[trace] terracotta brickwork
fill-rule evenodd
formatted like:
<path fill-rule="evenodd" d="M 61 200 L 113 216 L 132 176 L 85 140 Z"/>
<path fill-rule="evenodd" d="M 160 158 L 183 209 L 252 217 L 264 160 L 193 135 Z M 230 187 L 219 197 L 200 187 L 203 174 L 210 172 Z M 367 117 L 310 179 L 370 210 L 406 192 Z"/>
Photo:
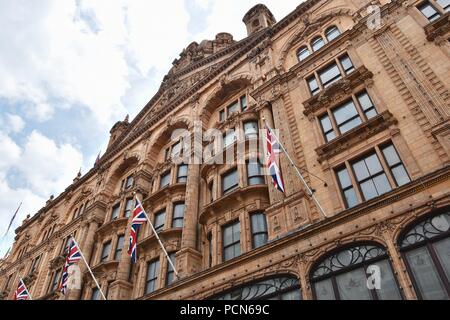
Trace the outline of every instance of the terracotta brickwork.
<path fill-rule="evenodd" d="M 432 0 L 441 15 L 431 22 L 418 8 L 424 1 L 308 0 L 278 22 L 267 7 L 258 4 L 245 15 L 244 22 L 249 36 L 237 42 L 229 33 L 219 33 L 214 40 L 189 44 L 163 81 L 160 89 L 131 123 L 128 118 L 112 127 L 108 151 L 88 174 L 77 176 L 67 189 L 19 227 L 11 254 L 0 262 L 0 298 L 11 299 L 19 278 L 23 277 L 34 299 L 91 299 L 96 286 L 82 262 L 70 272 L 72 285 L 64 297 L 55 285 L 63 264 L 67 236 L 75 237 L 108 299 L 208 299 L 265 279 L 288 276 L 295 280 L 298 298 L 316 299 L 312 275 L 318 264 L 331 253 L 360 244 L 372 244 L 384 249 L 402 299 L 424 299 L 400 245 L 406 231 L 424 219 L 450 211 L 450 34 L 447 12 Z M 326 213 L 326 218 L 311 198 L 285 154 L 279 156 L 286 189 L 285 195 L 275 189 L 268 175 L 252 184 L 247 164 L 190 163 L 186 168 L 176 164 L 172 157 L 178 146 L 172 135 L 176 129 L 186 129 L 191 137 L 214 128 L 225 132 L 233 128 L 243 130 L 250 121 L 263 129 L 264 120 L 278 132 L 281 140 Z M 168 262 L 148 224 L 140 230 L 138 240 L 138 262 L 133 265 L 127 252 L 133 196 L 140 198 L 151 220 L 161 227 L 159 234 L 168 252 L 173 254 L 180 277 L 171 282 Z M 378 158 L 389 189 L 368 200 L 354 167 L 356 162 L 371 154 Z M 346 131 L 335 112 L 340 106 L 353 100 L 360 123 Z M 225 228 L 238 222 L 240 233 L 238 241 L 239 254 L 226 262 Z M 255 249 L 252 215 L 261 212 L 267 221 L 267 242 Z M 385 153 L 386 146 L 392 146 L 405 170 L 401 181 Z M 247 138 L 243 159 L 259 158 L 264 164 L 264 154 Z M 355 198 L 346 198 L 338 173 L 346 168 Z M 224 176 L 237 169 L 236 187 L 224 193 Z M 332 82 L 321 72 L 334 64 L 337 71 Z M 377 17 L 372 5 L 379 9 L 378 27 L 371 27 L 371 21 Z M 308 84 L 310 79 L 316 79 L 317 93 Z M 152 275 L 148 267 L 153 262 L 159 263 Z M 328 117 L 331 130 L 324 127 L 323 117 Z M 369 98 L 364 106 L 360 95 L 365 92 Z M 228 108 L 235 103 L 240 111 L 233 113 Z M 448 280 L 443 276 L 444 287 L 450 291 Z M 333 27 L 337 28 L 337 36 L 330 34 Z M 366 109 L 369 100 L 374 110 Z M 310 52 L 302 56 L 302 47 Z M 237 142 L 229 148 L 239 149 Z M 327 132 L 334 137 L 327 140 Z"/>

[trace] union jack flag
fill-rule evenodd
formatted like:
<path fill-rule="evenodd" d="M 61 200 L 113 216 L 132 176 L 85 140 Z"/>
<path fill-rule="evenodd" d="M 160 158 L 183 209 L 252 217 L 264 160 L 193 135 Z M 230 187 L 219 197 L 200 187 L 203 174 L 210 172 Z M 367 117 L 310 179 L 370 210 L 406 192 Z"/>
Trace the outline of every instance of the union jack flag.
<path fill-rule="evenodd" d="M 18 287 L 14 294 L 14 300 L 28 300 L 30 299 L 30 295 L 22 279 L 21 280 L 20 278 Z"/>
<path fill-rule="evenodd" d="M 74 264 L 81 260 L 82 258 L 80 251 L 77 245 L 74 240 L 75 239 L 71 239 L 69 244 L 68 249 L 67 255 L 62 273 L 60 287 L 60 291 L 64 294 L 66 294 L 69 275 L 68 270 L 69 267 Z"/>
<path fill-rule="evenodd" d="M 137 261 L 137 234 L 141 225 L 143 225 L 147 220 L 145 212 L 140 202 L 136 197 L 136 203 L 135 208 L 133 212 L 133 216 L 131 225 L 130 234 L 128 254 L 130 255 L 133 262 L 136 263 Z"/>
<path fill-rule="evenodd" d="M 274 184 L 275 188 L 284 193 L 285 191 L 284 183 L 283 179 L 282 174 L 276 160 L 276 155 L 281 153 L 280 146 L 276 139 L 272 133 L 271 129 L 266 125 L 266 130 L 267 152 L 267 163 L 272 180 Z"/>

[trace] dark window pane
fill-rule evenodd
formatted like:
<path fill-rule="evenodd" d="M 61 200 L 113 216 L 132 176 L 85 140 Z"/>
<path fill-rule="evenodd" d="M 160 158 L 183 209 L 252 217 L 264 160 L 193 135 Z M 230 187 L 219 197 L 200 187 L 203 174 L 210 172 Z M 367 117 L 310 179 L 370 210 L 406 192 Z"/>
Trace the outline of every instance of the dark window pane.
<path fill-rule="evenodd" d="M 262 166 L 259 162 L 250 161 L 247 165 L 248 184 L 251 185 L 257 185 L 264 184 L 265 182 L 263 175 L 264 175 Z"/>
<path fill-rule="evenodd" d="M 219 114 L 220 122 L 222 122 L 226 120 L 226 115 L 225 110 L 221 110 Z"/>
<path fill-rule="evenodd" d="M 342 66 L 346 74 L 348 74 L 352 72 L 355 69 L 351 60 L 348 55 L 346 55 L 342 57 L 341 56 L 340 61 Z"/>
<path fill-rule="evenodd" d="M 229 116 L 233 113 L 240 111 L 240 108 L 239 103 L 240 102 L 236 101 L 227 108 L 228 112 L 228 116 Z"/>
<path fill-rule="evenodd" d="M 240 98 L 241 109 L 244 111 L 246 110 L 248 106 L 247 103 L 247 96 L 245 95 Z"/>
<path fill-rule="evenodd" d="M 329 86 L 333 83 L 337 81 L 341 78 L 341 74 L 339 69 L 337 65 L 335 64 L 334 64 L 330 66 L 319 72 L 319 76 L 322 83 L 325 88 Z"/>
<path fill-rule="evenodd" d="M 267 223 L 265 214 L 261 213 L 256 213 L 258 214 L 252 214 L 251 217 L 251 225 L 252 229 L 253 241 L 254 248 L 258 248 L 266 244 L 268 240 L 268 236 Z"/>
<path fill-rule="evenodd" d="M 148 264 L 146 280 L 146 285 L 145 292 L 146 294 L 154 292 L 156 289 L 157 282 L 159 270 L 159 259 L 155 261 L 151 262 Z"/>
<path fill-rule="evenodd" d="M 347 102 L 341 106 L 336 108 L 332 111 L 338 125 L 338 126 L 356 117 L 359 117 L 359 115 L 353 102 L 354 101 L 349 101 Z"/>
<path fill-rule="evenodd" d="M 173 216 L 173 228 L 181 228 L 183 227 L 183 223 L 185 210 L 185 204 L 183 203 L 179 203 L 174 205 Z"/>
<path fill-rule="evenodd" d="M 299 61 L 301 61 L 307 58 L 310 54 L 309 49 L 306 47 L 302 47 L 302 48 L 298 50 L 298 55 L 297 53 Z"/>
<path fill-rule="evenodd" d="M 167 270 L 166 281 L 166 285 L 168 285 L 172 284 L 175 279 L 175 274 L 173 269 L 168 260 L 167 262 Z M 173 264 L 176 265 L 176 254 L 174 253 L 169 254 L 169 256 L 170 259 Z"/>
<path fill-rule="evenodd" d="M 132 187 L 134 182 L 134 180 L 133 176 L 129 176 L 131 177 L 128 177 L 126 181 L 125 188 L 128 189 Z"/>
<path fill-rule="evenodd" d="M 317 51 L 322 48 L 325 44 L 324 40 L 320 37 L 317 37 L 312 40 L 311 45 L 312 49 L 314 52 Z"/>
<path fill-rule="evenodd" d="M 223 237 L 223 255 L 224 261 L 226 261 L 236 257 L 240 255 L 240 224 L 241 223 L 237 222 L 233 224 L 228 226 L 227 226 L 222 229 Z"/>
<path fill-rule="evenodd" d="M 91 300 L 99 300 L 100 298 L 100 292 L 98 288 L 97 287 L 93 289 L 92 290 Z"/>
<path fill-rule="evenodd" d="M 331 27 L 332 28 L 327 29 L 326 34 L 327 39 L 329 42 L 339 37 L 340 33 L 339 29 L 335 26 Z"/>
<path fill-rule="evenodd" d="M 433 244 L 435 250 L 440 263 L 440 264 L 444 270 L 448 280 L 449 278 L 450 280 L 450 237 L 447 238 Z"/>
<path fill-rule="evenodd" d="M 111 250 L 111 243 L 110 241 L 106 243 L 103 246 L 101 258 L 101 262 L 104 262 L 108 260 Z"/>
<path fill-rule="evenodd" d="M 126 201 L 125 210 L 125 217 L 129 218 L 131 215 L 131 211 L 132 213 L 134 203 L 134 199 L 129 199 Z"/>
<path fill-rule="evenodd" d="M 238 172 L 236 169 L 222 176 L 222 186 L 223 194 L 229 193 L 230 192 L 237 188 L 238 186 L 239 181 L 238 180 Z"/>

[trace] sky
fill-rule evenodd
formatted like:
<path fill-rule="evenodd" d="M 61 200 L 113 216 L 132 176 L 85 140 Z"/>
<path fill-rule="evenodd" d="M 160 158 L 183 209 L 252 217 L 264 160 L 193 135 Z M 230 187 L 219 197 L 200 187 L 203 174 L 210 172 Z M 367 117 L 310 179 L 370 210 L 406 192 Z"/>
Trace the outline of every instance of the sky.
<path fill-rule="evenodd" d="M 91 169 L 99 152 L 105 152 L 111 127 L 128 114 L 131 121 L 158 90 L 161 80 L 170 69 L 173 61 L 192 42 L 213 39 L 218 32 L 230 32 L 236 41 L 246 37 L 246 29 L 242 19 L 246 12 L 257 3 L 264 3 L 279 21 L 298 6 L 303 0 L 171 0 L 161 1 L 137 0 L 0 0 L 0 258 L 4 256 L 13 243 L 14 231 L 28 214 L 32 216 L 44 205 L 51 195 L 57 196 L 67 188 L 80 170 L 84 175 Z M 3 237 L 12 216 L 21 202 L 22 206 L 8 236 Z"/>

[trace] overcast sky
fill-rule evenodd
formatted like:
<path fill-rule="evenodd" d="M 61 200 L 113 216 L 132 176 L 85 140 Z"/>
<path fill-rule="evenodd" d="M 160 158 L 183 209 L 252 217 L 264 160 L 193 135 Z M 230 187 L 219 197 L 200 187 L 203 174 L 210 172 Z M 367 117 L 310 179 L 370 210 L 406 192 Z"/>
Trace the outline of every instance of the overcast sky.
<path fill-rule="evenodd" d="M 5 232 L 10 219 L 21 201 L 23 205 L 8 237 L 0 245 L 0 258 L 4 255 L 13 242 L 14 232 L 27 214 L 34 215 L 52 194 L 58 195 L 71 183 L 81 167 L 83 175 L 91 168 L 100 150 L 105 151 L 111 126 L 129 114 L 132 119 L 156 92 L 163 77 L 170 69 L 172 61 L 193 41 L 200 43 L 203 39 L 214 39 L 218 32 L 230 32 L 237 41 L 247 36 L 242 18 L 251 7 L 260 2 L 266 4 L 278 21 L 297 7 L 303 0 L 171 0 L 161 1 L 137 0 L 0 0 L 0 240 Z"/>

